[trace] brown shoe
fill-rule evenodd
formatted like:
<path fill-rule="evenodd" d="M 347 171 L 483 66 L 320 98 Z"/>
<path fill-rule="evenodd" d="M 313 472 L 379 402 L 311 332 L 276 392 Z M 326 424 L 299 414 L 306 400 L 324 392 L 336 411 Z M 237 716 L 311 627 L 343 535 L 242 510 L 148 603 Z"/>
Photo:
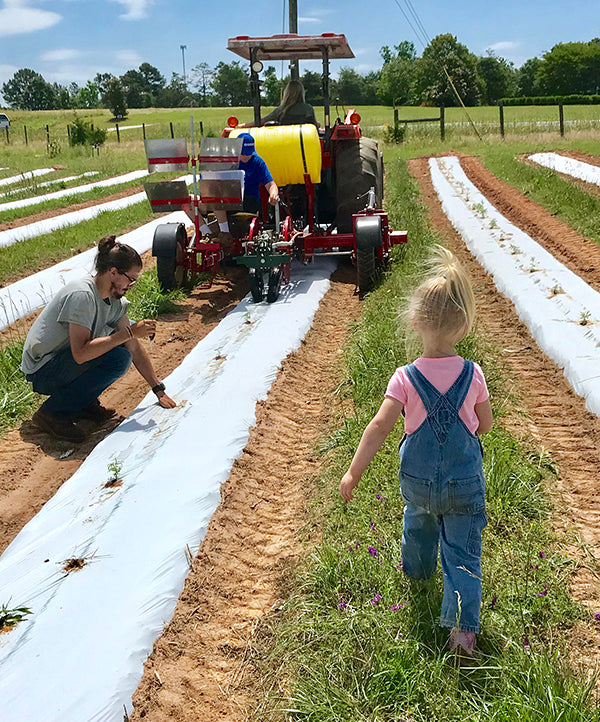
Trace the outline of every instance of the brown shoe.
<path fill-rule="evenodd" d="M 448 645 L 449 650 L 454 657 L 456 664 L 460 667 L 469 667 L 476 663 L 476 641 L 477 637 L 475 632 L 471 632 L 453 629 L 451 629 Z"/>
<path fill-rule="evenodd" d="M 67 418 L 57 417 L 42 410 L 38 409 L 34 414 L 31 421 L 40 429 L 59 439 L 69 441 L 75 443 L 80 443 L 85 440 L 86 435 L 82 429 L 72 420 Z"/>
<path fill-rule="evenodd" d="M 80 410 L 75 415 L 75 419 L 83 419 L 92 421 L 98 424 L 103 424 L 115 416 L 116 412 L 114 409 L 109 409 L 101 406 L 99 402 L 93 402 Z"/>

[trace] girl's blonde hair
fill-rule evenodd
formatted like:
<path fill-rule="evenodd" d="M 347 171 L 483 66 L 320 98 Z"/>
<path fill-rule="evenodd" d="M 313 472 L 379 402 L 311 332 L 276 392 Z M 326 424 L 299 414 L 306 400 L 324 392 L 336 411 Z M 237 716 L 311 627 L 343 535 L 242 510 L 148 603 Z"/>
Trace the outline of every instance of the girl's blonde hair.
<path fill-rule="evenodd" d="M 475 300 L 469 277 L 454 255 L 443 246 L 437 245 L 432 248 L 432 257 L 430 263 L 430 276 L 414 291 L 409 304 L 409 314 L 416 326 L 421 326 L 440 333 L 456 333 L 465 327 L 465 336 L 471 329 L 475 314 Z"/>

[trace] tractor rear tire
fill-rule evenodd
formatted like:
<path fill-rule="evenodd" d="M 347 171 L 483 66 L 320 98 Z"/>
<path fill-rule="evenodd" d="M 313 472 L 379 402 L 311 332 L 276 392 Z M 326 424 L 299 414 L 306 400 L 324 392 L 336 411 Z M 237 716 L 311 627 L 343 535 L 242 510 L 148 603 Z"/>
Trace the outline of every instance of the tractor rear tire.
<path fill-rule="evenodd" d="M 356 261 L 357 273 L 357 280 L 359 292 L 363 293 L 373 290 L 377 276 L 377 272 L 376 253 L 374 248 L 365 248 L 363 249 L 357 249 Z"/>
<path fill-rule="evenodd" d="M 376 141 L 370 138 L 363 137 L 356 140 L 337 141 L 335 148 L 336 202 L 336 221 L 338 232 L 343 233 L 349 233 L 353 232 L 352 215 L 365 208 L 367 200 L 365 196 L 371 187 L 375 187 L 375 208 L 382 208 L 383 196 L 383 160 Z"/>
<path fill-rule="evenodd" d="M 250 290 L 252 297 L 254 303 L 260 303 L 263 301 L 264 289 L 264 284 L 263 277 L 262 273 L 258 273 L 250 273 L 249 280 Z"/>
<path fill-rule="evenodd" d="M 268 287 L 266 299 L 268 303 L 272 303 L 276 301 L 279 296 L 282 280 L 282 268 L 270 269 L 268 280 Z"/>

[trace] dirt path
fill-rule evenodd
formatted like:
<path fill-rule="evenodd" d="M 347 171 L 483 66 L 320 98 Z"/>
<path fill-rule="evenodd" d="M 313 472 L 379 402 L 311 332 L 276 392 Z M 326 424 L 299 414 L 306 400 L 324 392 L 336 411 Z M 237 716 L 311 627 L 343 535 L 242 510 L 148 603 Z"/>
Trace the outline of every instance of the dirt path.
<path fill-rule="evenodd" d="M 504 349 L 504 360 L 513 373 L 514 390 L 521 399 L 528 418 L 521 425 L 517 419 L 507 419 L 517 433 L 533 436 L 541 447 L 552 454 L 560 469 L 560 488 L 566 509 L 557 508 L 557 522 L 573 530 L 586 546 L 570 547 L 567 553 L 581 563 L 572 581 L 573 596 L 593 610 L 600 611 L 600 581 L 593 570 L 600 555 L 600 489 L 597 481 L 600 474 L 600 419 L 587 411 L 583 400 L 574 393 L 559 367 L 540 350 L 527 328 L 519 319 L 511 302 L 497 291 L 491 279 L 473 257 L 446 217 L 431 182 L 427 159 L 418 159 L 411 162 L 411 171 L 419 182 L 424 199 L 429 207 L 434 225 L 468 269 L 475 282 L 480 332 Z M 461 162 L 468 177 L 500 211 L 596 289 L 600 291 L 600 249 L 590 241 L 577 235 L 573 230 L 511 187 L 492 176 L 476 157 L 462 157 Z M 600 628 L 581 624 L 572 634 L 572 656 L 588 670 L 600 661 Z"/>

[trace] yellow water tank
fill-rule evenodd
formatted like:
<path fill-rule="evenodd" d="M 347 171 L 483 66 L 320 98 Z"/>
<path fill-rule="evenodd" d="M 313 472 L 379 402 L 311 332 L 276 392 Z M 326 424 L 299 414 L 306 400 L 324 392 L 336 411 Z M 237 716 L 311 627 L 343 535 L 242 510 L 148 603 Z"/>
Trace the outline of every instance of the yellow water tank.
<path fill-rule="evenodd" d="M 266 163 L 278 187 L 289 184 L 304 184 L 304 174 L 307 173 L 314 184 L 321 182 L 321 146 L 316 126 L 312 124 L 301 125 L 292 125 L 270 126 L 258 128 L 237 128 L 232 131 L 229 137 L 236 137 L 242 133 L 250 133 L 255 140 L 256 152 Z"/>

